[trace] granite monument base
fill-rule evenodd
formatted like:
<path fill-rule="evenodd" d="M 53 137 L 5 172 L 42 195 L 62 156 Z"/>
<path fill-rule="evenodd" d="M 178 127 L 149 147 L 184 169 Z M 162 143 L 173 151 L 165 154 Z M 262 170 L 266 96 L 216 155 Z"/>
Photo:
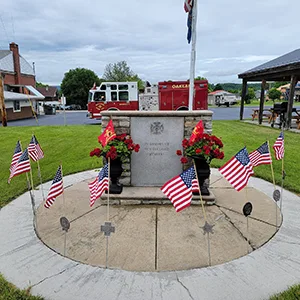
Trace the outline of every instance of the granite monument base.
<path fill-rule="evenodd" d="M 171 201 L 163 194 L 159 187 L 124 187 L 122 194 L 118 195 L 119 194 L 111 194 L 109 204 L 112 205 L 172 205 Z M 205 205 L 215 205 L 215 196 L 210 189 L 210 196 L 202 196 L 203 201 Z M 200 200 L 200 195 L 193 195 L 191 205 L 201 205 Z M 100 201 L 102 205 L 107 205 L 107 195 L 102 195 Z"/>

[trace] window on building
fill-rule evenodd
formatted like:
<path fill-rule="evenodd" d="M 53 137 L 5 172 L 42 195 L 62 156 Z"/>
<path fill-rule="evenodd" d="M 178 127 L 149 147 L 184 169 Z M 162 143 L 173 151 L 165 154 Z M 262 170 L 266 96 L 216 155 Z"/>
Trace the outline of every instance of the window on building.
<path fill-rule="evenodd" d="M 103 101 L 107 100 L 105 98 L 105 92 L 95 92 L 94 95 L 94 101 Z"/>
<path fill-rule="evenodd" d="M 111 92 L 111 100 L 113 101 L 117 101 L 118 99 L 118 97 L 117 92 Z"/>
<path fill-rule="evenodd" d="M 128 101 L 129 100 L 128 91 L 120 91 L 119 94 L 119 100 L 122 101 Z"/>
<path fill-rule="evenodd" d="M 119 90 L 128 90 L 128 85 L 119 85 Z"/>
<path fill-rule="evenodd" d="M 14 101 L 13 104 L 13 111 L 16 112 L 20 112 L 21 111 L 20 102 L 21 101 Z"/>

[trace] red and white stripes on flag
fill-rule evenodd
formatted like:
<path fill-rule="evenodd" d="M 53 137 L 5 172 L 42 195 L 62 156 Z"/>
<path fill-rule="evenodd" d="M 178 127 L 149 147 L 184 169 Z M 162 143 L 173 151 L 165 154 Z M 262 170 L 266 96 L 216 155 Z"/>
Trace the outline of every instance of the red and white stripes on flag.
<path fill-rule="evenodd" d="M 35 136 L 33 135 L 29 144 L 28 149 L 29 154 L 30 158 L 34 161 L 37 161 L 43 158 L 44 156 L 43 150 L 41 148 Z"/>
<path fill-rule="evenodd" d="M 275 156 L 276 160 L 281 160 L 284 156 L 284 139 L 283 132 L 281 132 L 279 136 L 275 142 L 273 146 L 273 148 L 275 152 Z"/>
<path fill-rule="evenodd" d="M 12 159 L 12 161 L 10 167 L 10 172 L 12 171 L 12 167 L 17 163 L 22 154 L 21 146 L 19 141 L 18 140 L 14 151 L 14 153 Z"/>
<path fill-rule="evenodd" d="M 54 178 L 48 194 L 46 201 L 44 205 L 45 208 L 50 208 L 55 201 L 58 196 L 62 194 L 64 190 L 63 185 L 63 180 L 62 169 L 61 164 L 58 169 Z"/>
<path fill-rule="evenodd" d="M 253 170 L 253 166 L 249 158 L 248 153 L 245 147 L 241 150 L 223 166 L 219 169 L 220 173 L 225 177 L 234 188 L 238 191 L 242 190 L 247 184 L 250 177 L 254 174 Z"/>
<path fill-rule="evenodd" d="M 11 170 L 10 177 L 9 175 L 8 183 L 10 183 L 11 179 L 14 177 L 23 173 L 29 172 L 31 169 L 30 162 L 28 154 L 28 149 L 26 148 L 18 160 L 16 164 L 14 164 Z"/>
<path fill-rule="evenodd" d="M 162 192 L 170 199 L 173 205 L 177 212 L 179 212 L 187 207 L 191 204 L 193 188 L 197 188 L 195 180 L 196 176 L 195 174 L 194 165 L 179 175 L 171 179 L 164 184 L 161 188 Z"/>
<path fill-rule="evenodd" d="M 193 4 L 193 0 L 185 0 L 184 3 L 184 9 L 186 13 L 190 12 L 192 8 Z"/>
<path fill-rule="evenodd" d="M 109 182 L 108 177 L 108 164 L 106 164 L 100 171 L 97 177 L 93 182 L 89 183 L 90 197 L 90 207 L 92 207 L 97 199 L 102 195 L 105 190 L 108 190 L 108 186 Z"/>
<path fill-rule="evenodd" d="M 255 167 L 264 164 L 271 164 L 272 162 L 271 154 L 270 154 L 268 142 L 266 142 L 263 144 L 258 148 L 254 151 L 249 154 L 249 158 L 254 168 Z"/>

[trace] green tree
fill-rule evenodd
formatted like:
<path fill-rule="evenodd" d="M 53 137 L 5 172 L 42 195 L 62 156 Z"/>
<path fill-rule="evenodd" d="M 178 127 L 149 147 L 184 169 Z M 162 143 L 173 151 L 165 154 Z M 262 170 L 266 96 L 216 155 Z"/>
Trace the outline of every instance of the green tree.
<path fill-rule="evenodd" d="M 77 104 L 86 109 L 89 89 L 90 90 L 95 82 L 98 87 L 101 81 L 97 75 L 92 71 L 88 69 L 82 68 L 75 68 L 77 69 L 72 69 L 65 73 L 61 86 L 61 91 L 67 99 L 67 104 Z"/>
<path fill-rule="evenodd" d="M 139 90 L 144 89 L 144 82 L 140 79 L 138 75 L 134 73 L 128 65 L 126 61 L 119 61 L 121 62 L 114 63 L 110 63 L 106 66 L 104 71 L 103 78 L 106 81 L 118 82 L 127 81 L 137 81 Z"/>
<path fill-rule="evenodd" d="M 215 85 L 214 90 L 215 91 L 219 90 L 223 90 L 223 86 L 219 83 Z"/>
<path fill-rule="evenodd" d="M 36 82 L 36 87 L 44 87 L 49 86 L 40 82 Z"/>
<path fill-rule="evenodd" d="M 255 89 L 253 87 L 249 87 L 246 95 L 245 100 L 246 104 L 250 104 L 251 102 L 251 100 L 255 99 Z"/>
<path fill-rule="evenodd" d="M 289 81 L 285 81 L 281 82 L 276 82 L 272 84 L 272 87 L 277 89 L 278 88 L 281 86 L 285 85 L 289 83 Z"/>
<path fill-rule="evenodd" d="M 275 99 L 280 99 L 281 95 L 281 92 L 276 89 L 277 88 L 272 88 L 268 93 L 268 97 L 273 101 L 277 100 Z"/>

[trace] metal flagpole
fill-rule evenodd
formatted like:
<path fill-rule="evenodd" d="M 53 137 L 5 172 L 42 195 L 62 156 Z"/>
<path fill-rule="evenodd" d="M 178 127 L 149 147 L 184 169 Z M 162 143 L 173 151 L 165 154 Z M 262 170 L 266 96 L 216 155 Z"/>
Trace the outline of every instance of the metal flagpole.
<path fill-rule="evenodd" d="M 270 166 L 271 167 L 272 179 L 273 181 L 274 191 L 274 193 L 276 189 L 275 180 L 273 166 L 272 160 Z M 278 206 L 276 201 L 275 200 L 275 204 L 276 208 L 275 206 L 276 222 L 276 229 L 277 231 L 278 223 L 278 216 L 277 218 L 278 210 Z M 269 153 L 271 153 L 270 150 L 269 141 L 267 141 Z"/>
<path fill-rule="evenodd" d="M 26 177 L 28 190 L 30 195 L 31 200 L 31 204 L 33 213 L 34 221 L 35 223 L 35 206 L 34 197 L 28 174 L 28 172 L 26 172 Z M 20 140 L 19 139 L 20 145 L 20 147 L 23 154 L 22 144 Z M 31 163 L 30 165 L 30 170 L 31 168 Z M 29 160 L 30 162 L 30 157 Z"/>
<path fill-rule="evenodd" d="M 39 160 L 37 160 L 38 171 L 38 175 L 40 179 L 41 188 L 43 200 L 44 201 L 45 199 L 43 187 L 43 185 L 41 171 L 40 167 Z"/>
<path fill-rule="evenodd" d="M 194 82 L 195 74 L 196 54 L 196 36 L 197 16 L 197 0 L 193 0 L 192 15 L 192 38 L 191 36 L 192 42 L 191 52 L 190 69 L 190 76 L 189 95 L 189 110 L 191 111 L 193 110 L 194 94 Z"/>
<path fill-rule="evenodd" d="M 61 171 L 62 179 L 63 191 L 62 196 L 63 194 L 63 211 L 64 215 L 66 214 L 65 205 L 65 199 L 64 190 L 63 177 L 63 173 L 62 162 L 60 163 Z M 64 236 L 64 257 L 66 257 L 66 250 L 67 234 L 67 230 L 63 230 L 65 231 Z"/>
<path fill-rule="evenodd" d="M 283 188 L 285 176 L 284 165 L 284 156 L 283 154 L 282 161 L 282 175 L 281 190 L 280 197 L 281 195 L 280 200 L 280 205 L 281 215 L 282 213 L 282 202 L 283 198 L 282 196 L 283 192 Z M 284 126 L 282 132 L 283 138 L 283 142 L 284 140 Z"/>

